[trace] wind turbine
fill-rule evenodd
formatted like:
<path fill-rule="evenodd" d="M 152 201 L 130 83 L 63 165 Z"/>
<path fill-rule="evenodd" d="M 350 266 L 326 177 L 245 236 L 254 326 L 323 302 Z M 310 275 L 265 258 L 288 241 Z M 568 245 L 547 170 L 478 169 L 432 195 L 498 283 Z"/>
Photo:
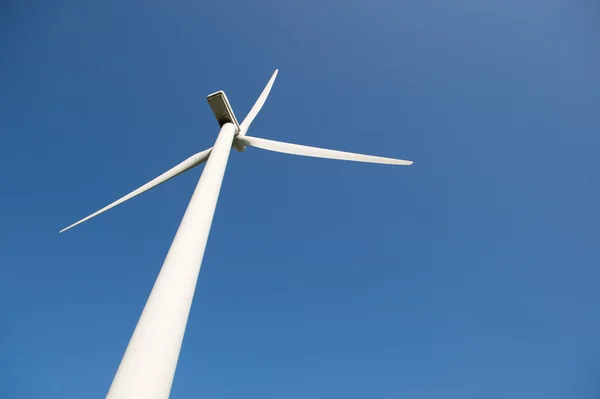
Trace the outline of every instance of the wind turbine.
<path fill-rule="evenodd" d="M 197 153 L 134 191 L 79 221 L 63 229 L 61 233 L 102 213 L 186 171 L 206 162 L 205 166 L 153 288 L 143 310 L 106 397 L 110 399 L 167 399 L 169 396 L 200 269 L 231 147 L 241 152 L 249 146 L 277 152 L 312 157 L 395 165 L 412 165 L 410 161 L 359 154 L 293 144 L 247 136 L 250 125 L 266 101 L 278 72 L 276 69 L 263 91 L 244 120 L 239 125 L 224 91 L 219 91 L 208 96 L 207 100 L 220 126 L 220 132 L 213 147 Z"/>

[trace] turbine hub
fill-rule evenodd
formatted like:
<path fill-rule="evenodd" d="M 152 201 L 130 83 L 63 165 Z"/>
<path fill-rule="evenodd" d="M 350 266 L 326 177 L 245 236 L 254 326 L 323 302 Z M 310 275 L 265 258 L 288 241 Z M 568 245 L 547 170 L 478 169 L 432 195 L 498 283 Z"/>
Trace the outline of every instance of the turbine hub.
<path fill-rule="evenodd" d="M 232 144 L 232 147 L 236 149 L 239 152 L 243 152 L 246 150 L 246 146 L 239 143 L 237 139 L 238 138 L 235 138 Z"/>

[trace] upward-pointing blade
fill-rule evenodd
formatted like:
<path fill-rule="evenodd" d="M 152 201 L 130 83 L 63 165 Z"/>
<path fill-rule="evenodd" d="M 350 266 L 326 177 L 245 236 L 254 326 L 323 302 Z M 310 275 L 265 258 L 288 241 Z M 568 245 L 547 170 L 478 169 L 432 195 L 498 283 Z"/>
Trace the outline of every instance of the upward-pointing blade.
<path fill-rule="evenodd" d="M 245 118 L 240 125 L 240 129 L 239 136 L 244 136 L 247 132 L 251 124 L 263 106 L 270 92 L 279 71 L 276 69 L 261 94 L 248 114 Z"/>
<path fill-rule="evenodd" d="M 245 146 L 249 146 L 282 153 L 312 157 L 351 161 L 372 163 L 398 165 L 412 165 L 413 161 L 402 160 L 390 158 L 353 153 L 340 151 L 307 146 L 288 143 L 247 136 L 237 138 L 238 143 Z"/>
<path fill-rule="evenodd" d="M 153 188 L 190 169 L 191 169 L 207 160 L 213 148 L 210 148 L 194 155 L 147 183 L 132 192 L 92 214 L 77 222 L 61 230 L 60 233 L 61 233 L 86 221 L 140 194 Z"/>

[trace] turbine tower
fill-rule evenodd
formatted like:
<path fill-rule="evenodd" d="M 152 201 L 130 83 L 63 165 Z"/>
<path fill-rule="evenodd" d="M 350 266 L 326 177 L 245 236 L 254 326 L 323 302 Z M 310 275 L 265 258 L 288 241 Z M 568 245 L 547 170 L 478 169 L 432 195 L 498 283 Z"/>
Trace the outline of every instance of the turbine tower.
<path fill-rule="evenodd" d="M 167 399 L 169 396 L 202 261 L 231 147 L 243 152 L 248 146 L 272 151 L 303 156 L 395 165 L 412 165 L 411 161 L 380 157 L 312 147 L 247 136 L 250 125 L 266 101 L 278 72 L 276 69 L 263 91 L 244 120 L 239 125 L 224 91 L 219 91 L 206 97 L 220 126 L 220 131 L 213 147 L 197 153 L 134 191 L 83 219 L 63 229 L 61 233 L 102 213 L 172 178 L 205 162 L 206 164 L 154 285 L 107 394 L 107 399 Z"/>

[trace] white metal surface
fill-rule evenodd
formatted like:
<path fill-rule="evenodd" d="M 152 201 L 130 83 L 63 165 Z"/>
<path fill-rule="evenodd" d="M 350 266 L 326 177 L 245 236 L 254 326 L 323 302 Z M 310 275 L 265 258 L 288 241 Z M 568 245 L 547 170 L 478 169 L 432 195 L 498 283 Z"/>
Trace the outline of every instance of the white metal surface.
<path fill-rule="evenodd" d="M 411 161 L 368 155 L 340 151 L 307 146 L 282 142 L 247 136 L 239 137 L 236 140 L 240 145 L 254 147 L 277 152 L 312 157 L 351 161 L 373 163 L 397 165 L 410 165 L 414 163 Z"/>
<path fill-rule="evenodd" d="M 208 159 L 212 149 L 207 149 L 194 155 L 147 183 L 125 196 L 75 223 L 61 230 L 60 233 L 72 228 L 124 202 L 153 188 L 202 163 Z"/>
<path fill-rule="evenodd" d="M 218 91 L 207 96 L 207 100 L 212 110 L 214 115 L 218 122 L 221 128 L 225 123 L 231 123 L 235 125 L 238 133 L 240 131 L 240 127 L 230 104 L 224 91 Z"/>
<path fill-rule="evenodd" d="M 130 341 L 107 395 L 107 399 L 167 399 L 169 396 L 190 309 L 218 197 L 236 128 L 233 124 L 228 123 L 222 127 L 190 202 Z"/>

